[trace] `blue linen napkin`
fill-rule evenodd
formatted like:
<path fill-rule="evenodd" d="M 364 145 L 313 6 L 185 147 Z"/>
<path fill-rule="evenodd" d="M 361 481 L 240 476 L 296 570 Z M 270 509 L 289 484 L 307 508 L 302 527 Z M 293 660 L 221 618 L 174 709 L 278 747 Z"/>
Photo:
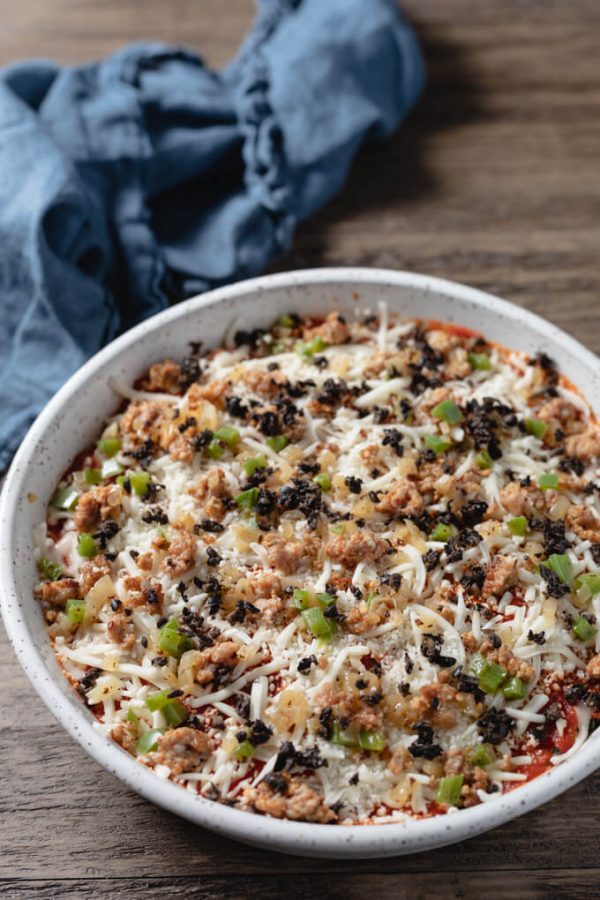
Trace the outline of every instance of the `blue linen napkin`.
<path fill-rule="evenodd" d="M 91 355 L 121 331 L 177 301 L 206 289 L 257 274 L 289 245 L 295 228 L 342 187 L 355 153 L 366 138 L 382 138 L 393 132 L 418 96 L 423 83 L 423 65 L 416 41 L 393 0 L 261 0 L 258 18 L 237 57 L 223 71 L 210 71 L 193 52 L 161 44 L 142 43 L 127 47 L 100 63 L 64 68 L 42 60 L 15 65 L 0 72 L 0 471 L 6 466 L 29 424 L 53 393 Z"/>

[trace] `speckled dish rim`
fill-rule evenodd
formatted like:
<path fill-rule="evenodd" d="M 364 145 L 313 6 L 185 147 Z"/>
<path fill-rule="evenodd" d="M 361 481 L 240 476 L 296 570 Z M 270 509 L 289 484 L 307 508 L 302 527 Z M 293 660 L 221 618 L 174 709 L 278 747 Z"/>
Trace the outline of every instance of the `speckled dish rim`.
<path fill-rule="evenodd" d="M 335 858 L 375 858 L 423 851 L 465 839 L 508 821 L 561 794 L 600 766 L 598 732 L 571 758 L 553 770 L 488 803 L 447 815 L 395 824 L 360 826 L 332 826 L 284 821 L 244 812 L 195 796 L 172 783 L 159 778 L 94 728 L 92 717 L 72 691 L 66 693 L 64 676 L 48 662 L 48 646 L 42 647 L 26 617 L 34 599 L 17 595 L 18 550 L 13 539 L 20 511 L 23 507 L 28 475 L 34 465 L 41 466 L 44 435 L 56 428 L 68 401 L 108 363 L 116 363 L 138 340 L 156 335 L 171 323 L 193 317 L 196 323 L 213 305 L 248 303 L 253 294 L 258 306 L 271 291 L 273 319 L 281 309 L 281 296 L 287 289 L 322 288 L 329 298 L 324 305 L 334 308 L 336 293 L 376 291 L 391 297 L 406 291 L 424 301 L 418 310 L 406 310 L 407 315 L 438 319 L 443 316 L 428 314 L 428 297 L 447 302 L 444 318 L 470 326 L 469 311 L 491 322 L 501 318 L 516 336 L 520 324 L 539 335 L 540 342 L 554 351 L 562 349 L 580 373 L 575 381 L 588 397 L 600 381 L 600 360 L 578 342 L 541 318 L 493 296 L 456 283 L 417 274 L 376 269 L 332 268 L 297 271 L 257 278 L 201 295 L 151 318 L 111 343 L 76 372 L 44 409 L 24 439 L 8 474 L 0 500 L 0 595 L 5 626 L 19 660 L 36 691 L 69 734 L 108 771 L 146 799 L 201 826 L 243 842 L 296 855 Z M 460 317 L 452 313 L 452 302 L 462 309 Z M 297 300 L 294 308 L 303 312 Z"/>

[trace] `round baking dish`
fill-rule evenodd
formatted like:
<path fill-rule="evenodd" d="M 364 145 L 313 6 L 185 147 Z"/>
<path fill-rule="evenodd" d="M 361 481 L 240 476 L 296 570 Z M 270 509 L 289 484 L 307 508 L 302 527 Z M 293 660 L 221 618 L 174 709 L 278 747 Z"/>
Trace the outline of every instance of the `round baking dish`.
<path fill-rule="evenodd" d="M 111 376 L 129 384 L 157 359 L 184 356 L 189 339 L 202 340 L 205 346 L 218 346 L 233 320 L 246 329 L 269 323 L 283 312 L 293 310 L 303 314 L 324 314 L 335 309 L 348 314 L 384 300 L 391 311 L 405 316 L 447 321 L 465 325 L 506 346 L 532 354 L 542 350 L 558 360 L 562 369 L 600 413 L 600 360 L 572 338 L 539 317 L 488 294 L 455 283 L 416 274 L 373 269 L 338 268 L 299 271 L 257 278 L 205 294 L 149 319 L 110 344 L 73 375 L 42 412 L 25 438 L 8 474 L 0 502 L 0 594 L 6 628 L 19 659 L 32 684 L 62 725 L 94 759 L 128 786 L 151 801 L 202 826 L 250 844 L 299 855 L 325 857 L 383 857 L 421 851 L 468 838 L 507 821 L 547 801 L 574 785 L 600 765 L 600 735 L 596 732 L 577 753 L 550 772 L 492 801 L 448 815 L 396 824 L 345 827 L 283 821 L 236 810 L 189 793 L 145 768 L 95 728 L 93 717 L 73 691 L 55 661 L 39 606 L 32 596 L 36 573 L 33 557 L 32 529 L 42 520 L 53 487 L 72 458 L 94 440 L 104 421 L 119 404 L 108 383 Z"/>

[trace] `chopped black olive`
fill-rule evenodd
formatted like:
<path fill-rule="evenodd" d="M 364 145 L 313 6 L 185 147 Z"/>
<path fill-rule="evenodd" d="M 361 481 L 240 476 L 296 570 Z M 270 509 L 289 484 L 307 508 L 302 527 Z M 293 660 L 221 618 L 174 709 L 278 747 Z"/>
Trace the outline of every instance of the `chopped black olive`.
<path fill-rule="evenodd" d="M 270 773 L 264 778 L 265 783 L 273 790 L 277 793 L 284 795 L 287 794 L 289 788 L 287 780 L 285 778 L 274 773 Z"/>
<path fill-rule="evenodd" d="M 387 586 L 392 590 L 398 590 L 402 582 L 402 577 L 401 573 L 383 573 L 380 578 L 380 584 Z"/>
<path fill-rule="evenodd" d="M 102 673 L 102 669 L 94 667 L 88 670 L 80 679 L 77 687 L 78 691 L 82 696 L 93 687 L 97 679 Z"/>
<path fill-rule="evenodd" d="M 437 551 L 430 548 L 422 557 L 423 561 L 426 571 L 431 571 L 436 568 L 439 562 L 441 555 L 441 551 Z"/>
<path fill-rule="evenodd" d="M 331 603 L 325 607 L 323 613 L 325 618 L 331 619 L 341 624 L 345 622 L 346 617 L 337 607 L 335 603 Z"/>
<path fill-rule="evenodd" d="M 320 728 L 318 732 L 320 736 L 328 740 L 330 739 L 333 731 L 333 712 L 331 707 L 325 707 L 321 712 L 319 718 Z"/>
<path fill-rule="evenodd" d="M 488 508 L 488 504 L 482 500 L 471 500 L 461 509 L 461 516 L 463 524 L 470 528 L 480 523 L 483 519 Z"/>
<path fill-rule="evenodd" d="M 213 432 L 208 429 L 204 429 L 202 432 L 194 437 L 193 445 L 195 450 L 199 451 L 206 447 L 211 441 L 213 437 Z"/>
<path fill-rule="evenodd" d="M 362 479 L 352 476 L 346 476 L 344 480 L 346 485 L 349 489 L 351 493 L 360 494 L 362 489 Z"/>
<path fill-rule="evenodd" d="M 298 672 L 303 673 L 310 671 L 311 666 L 317 664 L 317 659 L 315 655 L 311 655 L 300 660 L 297 667 Z"/>
<path fill-rule="evenodd" d="M 559 460 L 558 465 L 559 470 L 567 473 L 571 472 L 580 477 L 582 476 L 585 469 L 584 461 L 573 457 L 565 456 Z"/>
<path fill-rule="evenodd" d="M 485 695 L 479 686 L 479 681 L 477 677 L 465 673 L 461 665 L 451 674 L 456 678 L 458 687 L 461 692 L 473 694 L 476 700 L 479 702 L 483 701 Z"/>
<path fill-rule="evenodd" d="M 203 531 L 211 533 L 221 533 L 224 529 L 222 525 L 218 522 L 214 520 L 208 519 L 202 519 L 199 524 L 194 525 L 193 531 L 197 534 Z"/>
<path fill-rule="evenodd" d="M 543 645 L 546 641 L 545 632 L 543 631 L 535 633 L 530 629 L 527 634 L 527 638 L 530 642 L 535 643 L 539 645 Z"/>
<path fill-rule="evenodd" d="M 211 546 L 207 546 L 206 550 L 207 554 L 207 566 L 218 566 L 222 559 L 218 552 Z"/>
<path fill-rule="evenodd" d="M 370 706 L 375 706 L 379 704 L 383 698 L 383 694 L 379 691 L 373 691 L 372 693 L 363 695 L 361 698 L 363 702 Z"/>
<path fill-rule="evenodd" d="M 261 413 L 253 413 L 252 417 L 255 421 L 260 432 L 267 436 L 273 436 L 278 435 L 281 431 L 281 424 L 278 416 L 272 410 L 268 410 Z"/>
<path fill-rule="evenodd" d="M 443 668 L 448 668 L 455 665 L 456 661 L 455 657 L 445 656 L 440 653 L 441 648 L 443 645 L 443 639 L 441 635 L 429 633 L 423 635 L 420 648 L 422 655 L 431 662 L 438 665 Z"/>
<path fill-rule="evenodd" d="M 461 585 L 467 590 L 476 591 L 482 588 L 486 577 L 484 569 L 478 565 L 473 565 L 470 569 L 466 571 L 461 580 Z"/>
<path fill-rule="evenodd" d="M 152 462 L 154 443 L 152 439 L 146 439 L 141 445 L 133 450 L 125 452 L 123 451 L 125 455 L 137 460 L 141 463 L 142 467 L 147 467 Z"/>
<path fill-rule="evenodd" d="M 257 746 L 267 742 L 273 734 L 273 730 L 260 719 L 256 719 L 251 723 L 251 727 L 247 737 L 248 741 L 254 746 Z"/>
<path fill-rule="evenodd" d="M 391 411 L 383 407 L 374 407 L 372 411 L 374 422 L 378 424 L 382 424 L 389 420 Z"/>
<path fill-rule="evenodd" d="M 228 414 L 233 417 L 243 419 L 245 418 L 249 411 L 248 406 L 243 403 L 239 397 L 235 396 L 230 396 L 226 398 L 226 406 Z"/>
<path fill-rule="evenodd" d="M 576 704 L 582 702 L 587 696 L 588 692 L 584 685 L 578 683 L 573 685 L 565 691 L 565 699 L 571 704 Z"/>
<path fill-rule="evenodd" d="M 564 554 L 571 545 L 570 541 L 566 538 L 564 522 L 558 521 L 544 520 L 542 528 L 544 535 L 544 549 L 547 556 L 554 554 Z"/>
<path fill-rule="evenodd" d="M 236 332 L 233 339 L 236 347 L 247 345 L 254 349 L 256 349 L 261 340 L 266 333 L 266 330 L 262 328 L 256 328 L 250 331 L 240 330 Z"/>
<path fill-rule="evenodd" d="M 189 416 L 185 420 L 178 425 L 178 429 L 180 433 L 183 433 L 190 428 L 197 426 L 197 421 L 195 417 Z"/>
<path fill-rule="evenodd" d="M 492 708 L 485 712 L 477 721 L 477 727 L 484 740 L 494 745 L 501 743 L 508 735 L 515 725 L 515 720 L 502 710 L 497 710 Z"/>
<path fill-rule="evenodd" d="M 319 514 L 323 511 L 323 497 L 321 489 L 311 481 L 293 478 L 291 485 L 286 485 L 280 490 L 278 502 L 281 509 L 285 511 L 297 509 L 305 515 L 309 528 L 315 529 L 318 523 Z"/>
<path fill-rule="evenodd" d="M 540 564 L 539 570 L 542 577 L 546 583 L 548 593 L 551 597 L 559 598 L 570 592 L 569 585 L 564 584 L 556 572 L 544 565 Z"/>
<path fill-rule="evenodd" d="M 142 521 L 147 524 L 156 523 L 160 525 L 165 525 L 169 523 L 168 516 L 158 507 L 148 510 L 142 517 Z"/>
<path fill-rule="evenodd" d="M 145 602 L 151 605 L 160 603 L 160 598 L 157 590 L 152 587 L 148 587 L 145 592 Z"/>
<path fill-rule="evenodd" d="M 103 523 L 97 531 L 92 535 L 98 544 L 100 549 L 105 549 L 109 540 L 113 538 L 120 530 L 119 525 L 115 522 L 110 520 Z"/>
<path fill-rule="evenodd" d="M 464 550 L 477 545 L 482 539 L 481 535 L 477 532 L 471 529 L 466 528 L 449 539 L 446 544 L 445 551 L 447 558 L 449 562 L 455 562 L 461 560 L 463 556 Z"/>
<path fill-rule="evenodd" d="M 276 508 L 277 502 L 277 494 L 265 488 L 261 488 L 259 492 L 258 499 L 255 506 L 256 513 L 261 516 L 267 516 Z"/>
<path fill-rule="evenodd" d="M 426 723 L 421 722 L 414 725 L 413 728 L 418 732 L 418 736 L 414 742 L 408 746 L 409 753 L 416 758 L 424 758 L 430 760 L 434 759 L 442 754 L 442 747 L 438 744 L 433 743 L 434 736 L 433 729 Z"/>
<path fill-rule="evenodd" d="M 238 600 L 235 611 L 229 615 L 228 620 L 231 624 L 243 623 L 247 613 L 252 613 L 254 614 L 259 613 L 259 609 L 248 601 Z"/>
<path fill-rule="evenodd" d="M 390 446 L 398 457 L 402 457 L 404 453 L 404 447 L 402 446 L 403 436 L 401 432 L 396 429 L 390 428 L 385 428 L 382 443 L 385 446 Z"/>

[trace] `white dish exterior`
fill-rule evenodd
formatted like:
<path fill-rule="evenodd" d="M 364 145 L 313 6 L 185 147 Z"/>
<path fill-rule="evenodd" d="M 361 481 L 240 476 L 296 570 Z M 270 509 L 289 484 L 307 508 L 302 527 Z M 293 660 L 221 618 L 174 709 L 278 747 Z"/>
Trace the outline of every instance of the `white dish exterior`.
<path fill-rule="evenodd" d="M 455 283 L 410 273 L 371 269 L 340 268 L 307 270 L 257 278 L 196 297 L 139 325 L 102 350 L 69 380 L 37 418 L 12 464 L 0 501 L 0 594 L 6 628 L 23 668 L 40 696 L 69 733 L 102 766 L 147 799 L 199 825 L 244 842 L 297 855 L 337 858 L 374 858 L 418 852 L 462 840 L 499 825 L 555 797 L 600 766 L 600 729 L 577 753 L 554 770 L 487 803 L 451 814 L 403 823 L 362 826 L 317 825 L 269 818 L 227 807 L 184 791 L 181 787 L 157 777 L 94 727 L 94 718 L 77 697 L 57 665 L 39 606 L 32 596 L 36 579 L 32 534 L 34 526 L 44 519 L 47 503 L 57 481 L 74 456 L 95 440 L 106 418 L 115 411 L 119 402 L 108 383 L 111 376 L 129 384 L 155 361 L 186 356 L 189 340 L 202 340 L 205 347 L 219 346 L 234 317 L 244 329 L 268 325 L 285 311 L 323 315 L 332 310 L 348 313 L 386 301 L 390 311 L 404 316 L 453 322 L 482 332 L 486 338 L 533 355 L 542 349 L 557 360 L 561 371 L 580 388 L 598 415 L 600 411 L 600 359 L 545 320 L 495 297 Z"/>

